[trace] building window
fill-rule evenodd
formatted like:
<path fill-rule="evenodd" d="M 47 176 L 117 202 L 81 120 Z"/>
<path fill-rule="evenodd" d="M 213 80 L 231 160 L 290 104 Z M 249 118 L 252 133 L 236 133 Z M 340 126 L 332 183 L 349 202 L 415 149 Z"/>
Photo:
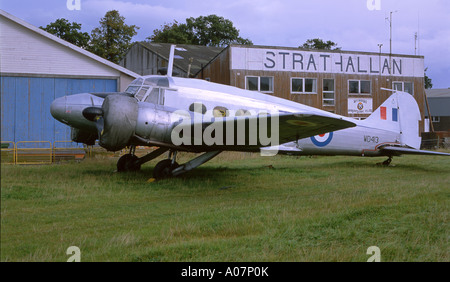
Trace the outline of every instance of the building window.
<path fill-rule="evenodd" d="M 256 91 L 273 93 L 274 85 L 273 87 L 273 82 L 274 78 L 272 77 L 265 77 L 251 76 L 247 76 L 246 79 L 246 89 L 249 90 Z"/>
<path fill-rule="evenodd" d="M 317 92 L 317 79 L 303 78 L 291 78 L 291 93 L 294 94 L 316 94 Z"/>
<path fill-rule="evenodd" d="M 403 91 L 408 93 L 412 95 L 413 95 L 413 82 L 393 82 L 393 90 Z"/>
<path fill-rule="evenodd" d="M 439 123 L 440 121 L 440 116 L 432 116 L 432 122 L 435 123 Z"/>
<path fill-rule="evenodd" d="M 335 104 L 335 96 L 334 79 L 324 79 L 323 82 L 323 105 L 326 106 L 334 106 Z"/>
<path fill-rule="evenodd" d="M 359 80 L 349 80 L 349 94 L 371 94 L 371 81 Z"/>

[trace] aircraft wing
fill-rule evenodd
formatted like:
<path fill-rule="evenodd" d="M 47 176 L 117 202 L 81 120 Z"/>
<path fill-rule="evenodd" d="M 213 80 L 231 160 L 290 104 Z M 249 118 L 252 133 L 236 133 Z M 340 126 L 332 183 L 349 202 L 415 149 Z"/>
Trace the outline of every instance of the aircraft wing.
<path fill-rule="evenodd" d="M 279 116 L 279 132 L 280 144 L 281 144 L 321 134 L 356 126 L 356 124 L 352 122 L 340 118 L 336 118 L 313 114 L 287 114 Z"/>
<path fill-rule="evenodd" d="M 336 118 L 318 114 L 282 113 L 277 115 L 262 115 L 216 118 L 210 121 L 200 120 L 201 121 L 192 120 L 187 123 L 176 125 L 179 132 L 183 128 L 191 127 L 189 131 L 194 133 L 198 127 L 202 127 L 202 132 L 210 134 L 212 130 L 207 127 L 222 128 L 224 133 L 220 142 L 223 146 L 222 149 L 232 149 L 236 145 L 240 145 L 244 147 L 261 148 L 269 145 L 274 146 L 288 142 L 321 134 L 356 126 L 356 124 L 341 118 Z M 270 139 L 271 144 L 265 144 L 261 138 Z M 194 136 L 190 144 L 196 144 Z M 214 132 L 216 142 L 217 140 L 217 132 Z M 229 131 L 231 127 L 234 132 Z M 205 134 L 201 137 L 205 138 Z M 245 140 L 244 144 L 241 140 Z"/>
<path fill-rule="evenodd" d="M 429 151 L 425 150 L 421 150 L 409 148 L 401 147 L 389 146 L 385 146 L 380 149 L 380 151 L 385 152 L 387 156 L 388 155 L 392 155 L 397 156 L 404 154 L 428 155 L 435 155 L 450 156 L 450 154 L 441 152 Z"/>

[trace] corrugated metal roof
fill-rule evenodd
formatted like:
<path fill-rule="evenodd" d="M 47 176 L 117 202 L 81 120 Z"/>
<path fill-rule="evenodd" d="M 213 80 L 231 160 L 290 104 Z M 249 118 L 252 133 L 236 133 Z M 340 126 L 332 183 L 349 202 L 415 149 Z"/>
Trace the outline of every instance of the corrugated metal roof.
<path fill-rule="evenodd" d="M 224 47 L 213 47 L 194 45 L 177 44 L 177 48 L 182 48 L 187 51 L 182 51 L 176 50 L 174 55 L 182 57 L 182 59 L 175 59 L 174 66 L 186 72 L 188 71 L 189 66 L 190 62 L 190 58 L 194 58 L 191 65 L 190 74 L 193 75 L 197 74 L 201 69 L 220 53 L 223 51 Z M 148 50 L 167 60 L 169 59 L 170 47 L 173 44 L 165 43 L 154 43 L 143 41 L 135 43 L 141 45 Z"/>
<path fill-rule="evenodd" d="M 427 97 L 431 98 L 432 97 L 450 97 L 450 88 L 443 88 L 439 89 L 427 89 L 425 90 Z"/>

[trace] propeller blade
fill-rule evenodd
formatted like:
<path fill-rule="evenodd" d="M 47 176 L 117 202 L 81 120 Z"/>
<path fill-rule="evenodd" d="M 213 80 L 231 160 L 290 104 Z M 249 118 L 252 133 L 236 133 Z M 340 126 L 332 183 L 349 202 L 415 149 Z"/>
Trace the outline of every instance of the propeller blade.
<path fill-rule="evenodd" d="M 103 116 L 99 116 L 96 122 L 96 126 L 98 133 L 98 139 L 100 140 L 102 133 L 103 135 L 104 125 L 104 120 Z"/>

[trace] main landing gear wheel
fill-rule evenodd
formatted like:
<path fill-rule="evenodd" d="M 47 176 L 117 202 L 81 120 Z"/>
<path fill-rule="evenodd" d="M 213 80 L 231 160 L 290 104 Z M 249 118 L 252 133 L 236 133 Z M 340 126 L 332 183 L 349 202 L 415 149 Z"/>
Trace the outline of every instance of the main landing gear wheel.
<path fill-rule="evenodd" d="M 157 163 L 153 170 L 153 177 L 158 180 L 161 179 L 168 178 L 172 176 L 172 171 L 178 167 L 179 167 L 179 163 L 175 162 L 173 164 L 171 159 L 166 159 Z"/>
<path fill-rule="evenodd" d="M 389 166 L 392 161 L 392 157 L 389 157 L 388 159 L 381 163 L 376 163 L 379 165 L 385 166 Z"/>
<path fill-rule="evenodd" d="M 136 162 L 138 159 L 138 157 L 136 155 L 132 154 L 126 154 L 122 156 L 121 156 L 118 161 L 117 164 L 117 170 L 118 172 L 131 171 L 139 171 L 141 167 L 141 165 L 140 164 L 136 164 Z"/>

